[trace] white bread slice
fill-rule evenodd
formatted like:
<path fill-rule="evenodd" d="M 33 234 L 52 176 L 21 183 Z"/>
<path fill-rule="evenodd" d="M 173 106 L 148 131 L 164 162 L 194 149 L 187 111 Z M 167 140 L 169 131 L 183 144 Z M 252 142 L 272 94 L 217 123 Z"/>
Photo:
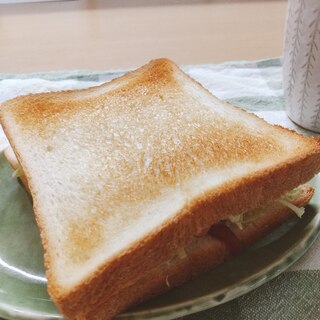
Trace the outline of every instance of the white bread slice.
<path fill-rule="evenodd" d="M 175 64 L 165 59 L 160 59 L 109 83 L 85 90 L 30 95 L 14 99 L 3 104 L 0 111 L 1 122 L 26 176 L 34 202 L 34 208 L 44 247 L 49 293 L 66 317 L 84 319 L 99 305 L 104 305 L 104 317 L 109 318 L 114 315 L 108 300 L 137 279 L 144 272 L 171 258 L 179 247 L 186 245 L 195 234 L 226 217 L 258 207 L 311 178 L 320 168 L 320 149 L 318 140 L 304 137 L 280 127 L 270 125 L 253 115 L 220 101 L 181 71 Z"/>

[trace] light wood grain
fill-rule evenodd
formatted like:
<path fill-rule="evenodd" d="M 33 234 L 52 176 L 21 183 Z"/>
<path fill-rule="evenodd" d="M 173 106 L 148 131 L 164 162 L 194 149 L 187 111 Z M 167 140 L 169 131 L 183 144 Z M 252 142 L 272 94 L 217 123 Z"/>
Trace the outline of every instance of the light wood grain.
<path fill-rule="evenodd" d="M 176 1 L 174 5 L 169 2 L 160 5 L 161 1 L 132 1 L 128 6 L 128 2 L 104 1 L 83 1 L 76 1 L 6 5 L 0 5 L 0 72 L 30 72 L 69 69 L 86 69 L 103 70 L 138 66 L 156 57 L 169 57 L 180 64 L 209 63 L 216 63 L 229 60 L 253 60 L 282 55 L 285 18 L 287 4 L 285 0 L 271 1 L 205 1 L 205 3 L 190 1 Z"/>

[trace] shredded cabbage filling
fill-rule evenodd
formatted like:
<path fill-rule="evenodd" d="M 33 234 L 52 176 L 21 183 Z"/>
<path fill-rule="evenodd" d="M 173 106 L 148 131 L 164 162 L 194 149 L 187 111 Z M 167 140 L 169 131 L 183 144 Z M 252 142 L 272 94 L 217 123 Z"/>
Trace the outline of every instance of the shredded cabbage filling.
<path fill-rule="evenodd" d="M 24 172 L 21 166 L 19 165 L 17 169 L 12 173 L 12 177 L 15 178 L 20 178 L 18 177 L 24 176 Z"/>
<path fill-rule="evenodd" d="M 293 211 L 300 219 L 305 212 L 305 208 L 302 208 L 298 207 L 294 204 L 292 202 L 298 197 L 302 190 L 302 189 L 301 185 L 288 192 L 283 196 L 275 201 L 287 207 Z M 262 213 L 262 209 L 256 209 L 249 212 L 242 214 L 228 217 L 227 223 L 230 223 L 235 224 L 241 231 L 245 227 L 252 222 L 256 220 L 260 217 Z"/>

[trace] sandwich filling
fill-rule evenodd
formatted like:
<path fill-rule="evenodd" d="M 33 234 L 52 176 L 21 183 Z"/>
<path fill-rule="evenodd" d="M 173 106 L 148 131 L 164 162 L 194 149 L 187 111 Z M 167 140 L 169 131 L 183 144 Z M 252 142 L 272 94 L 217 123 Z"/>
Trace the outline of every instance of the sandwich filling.
<path fill-rule="evenodd" d="M 231 216 L 225 221 L 225 224 L 232 224 L 237 226 L 241 230 L 242 230 L 251 223 L 259 219 L 263 213 L 263 208 L 259 208 L 239 215 Z M 287 207 L 293 211 L 300 219 L 306 210 L 306 209 L 297 207 L 293 202 L 296 197 L 302 192 L 302 188 L 303 187 L 299 186 L 288 192 L 281 197 L 275 201 Z"/>
<path fill-rule="evenodd" d="M 266 214 L 264 208 L 258 208 L 241 214 L 231 216 L 217 224 L 211 226 L 211 227 L 204 230 L 197 235 L 187 247 L 178 249 L 176 256 L 167 263 L 170 264 L 177 259 L 183 259 L 187 257 L 189 252 L 197 243 L 200 239 L 209 236 L 223 241 L 232 255 L 238 254 L 242 249 L 242 245 L 240 240 L 237 236 L 237 233 L 244 231 L 247 227 L 262 218 L 262 216 Z M 294 202 L 301 194 L 304 190 L 303 186 L 298 186 L 281 197 L 273 201 L 272 205 L 279 204 L 290 209 L 297 217 L 301 218 L 305 211 L 305 208 L 296 206 Z"/>

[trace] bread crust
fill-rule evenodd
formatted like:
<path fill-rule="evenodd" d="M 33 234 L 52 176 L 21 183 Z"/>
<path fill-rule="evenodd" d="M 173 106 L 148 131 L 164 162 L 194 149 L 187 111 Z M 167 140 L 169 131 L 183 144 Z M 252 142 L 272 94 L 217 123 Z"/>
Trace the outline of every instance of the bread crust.
<path fill-rule="evenodd" d="M 78 285 L 66 293 L 60 286 L 51 267 L 53 259 L 50 255 L 50 247 L 47 240 L 45 226 L 31 172 L 29 172 L 27 164 L 16 146 L 14 133 L 11 129 L 10 121 L 6 114 L 11 105 L 22 103 L 30 99 L 36 102 L 36 110 L 29 115 L 25 109 L 15 116 L 21 124 L 27 127 L 34 125 L 43 109 L 36 96 L 32 95 L 28 97 L 18 98 L 6 104 L 4 110 L 0 112 L 0 118 L 5 132 L 25 173 L 34 201 L 35 216 L 40 229 L 42 241 L 45 249 L 45 263 L 47 272 L 49 293 L 63 314 L 70 318 L 88 319 L 80 314 L 87 314 L 97 306 L 97 296 L 100 300 L 99 304 L 104 305 L 106 317 L 113 317 L 112 306 L 108 304 L 109 298 L 114 296 L 129 285 L 133 285 L 141 275 L 142 270 L 154 269 L 158 265 L 158 261 L 166 261 L 171 258 L 178 248 L 183 247 L 189 243 L 191 238 L 200 231 L 214 224 L 228 216 L 238 214 L 265 204 L 278 197 L 285 192 L 311 179 L 320 169 L 320 144 L 318 139 L 309 139 L 283 128 L 278 130 L 297 137 L 303 143 L 299 154 L 288 161 L 261 171 L 254 172 L 241 179 L 236 179 L 219 187 L 203 193 L 188 203 L 173 219 L 156 229 L 143 240 L 133 244 L 125 252 L 121 252 L 114 260 L 103 265 Z M 172 70 L 177 68 L 173 63 L 164 59 L 152 61 L 149 65 L 122 77 L 121 81 L 135 78 L 144 85 L 154 86 L 155 81 L 162 81 L 170 86 L 174 80 L 172 74 Z M 41 96 L 41 100 L 62 95 L 62 100 L 73 92 L 51 93 Z M 61 111 L 55 104 L 49 116 L 57 116 Z M 153 68 L 153 79 L 144 77 L 144 71 Z M 66 117 L 74 111 L 72 103 L 62 116 Z M 97 89 L 87 89 L 77 92 L 92 93 Z M 241 110 L 256 121 L 257 117 Z M 202 91 L 203 86 L 192 80 Z M 266 125 L 260 118 L 261 124 Z M 42 134 L 47 135 L 44 129 Z"/>

